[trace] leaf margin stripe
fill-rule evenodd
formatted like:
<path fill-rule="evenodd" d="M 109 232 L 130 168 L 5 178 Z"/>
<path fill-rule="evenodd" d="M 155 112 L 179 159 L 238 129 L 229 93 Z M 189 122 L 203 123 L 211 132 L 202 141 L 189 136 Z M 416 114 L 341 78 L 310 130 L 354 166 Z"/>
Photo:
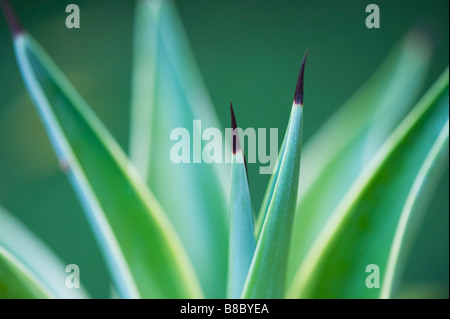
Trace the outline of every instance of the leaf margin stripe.
<path fill-rule="evenodd" d="M 380 294 L 380 298 L 385 299 L 391 298 L 393 285 L 398 265 L 398 259 L 403 248 L 402 244 L 408 227 L 411 215 L 417 202 L 417 198 L 423 190 L 430 172 L 435 166 L 435 160 L 440 158 L 442 152 L 446 150 L 448 153 L 449 133 L 449 121 L 447 118 L 447 121 L 420 168 L 408 195 L 399 220 L 390 251 Z"/>
<path fill-rule="evenodd" d="M 70 145 L 63 132 L 42 89 L 34 75 L 26 55 L 27 45 L 32 48 L 42 64 L 48 67 L 48 72 L 54 79 L 58 79 L 58 83 L 78 111 L 97 134 L 107 150 L 115 161 L 126 178 L 134 188 L 149 209 L 149 217 L 160 227 L 161 232 L 173 254 L 177 256 L 176 261 L 180 272 L 183 276 L 187 288 L 192 290 L 192 296 L 203 296 L 195 274 L 189 260 L 170 223 L 156 200 L 140 179 L 137 172 L 113 138 L 67 79 L 39 45 L 25 31 L 14 37 L 14 45 L 22 74 L 26 85 L 29 89 L 46 128 L 51 143 L 60 162 L 69 164 L 70 170 L 69 177 L 80 200 L 82 205 L 89 213 L 85 214 L 94 227 L 99 229 L 104 236 L 97 235 L 101 246 L 108 251 L 107 259 L 120 294 L 126 298 L 140 298 L 136 284 L 120 247 L 97 199 L 87 180 L 81 167 L 71 149 Z"/>
<path fill-rule="evenodd" d="M 37 291 L 29 291 L 30 294 L 34 295 L 34 297 L 42 299 L 46 298 L 49 299 L 56 297 L 49 291 L 48 291 L 44 284 L 21 262 L 9 251 L 4 247 L 0 245 L 0 263 L 3 258 L 11 266 L 15 268 L 16 272 L 19 272 Z"/>
<path fill-rule="evenodd" d="M 428 109 L 427 101 L 430 105 L 440 93 L 441 95 L 448 88 L 449 82 L 449 70 L 448 66 L 445 72 L 441 75 L 408 115 L 400 124 L 383 145 L 369 164 L 362 172 L 347 193 L 333 213 L 318 237 L 306 255 L 304 262 L 300 265 L 289 288 L 287 290 L 285 296 L 289 299 L 297 298 L 302 296 L 308 280 L 314 272 L 315 267 L 320 260 L 327 248 L 327 245 L 338 232 L 344 220 L 348 217 L 348 213 L 356 202 L 356 200 L 364 192 L 370 183 L 371 177 L 375 175 L 389 157 L 388 155 L 395 149 L 406 135 L 411 127 L 420 120 L 421 117 Z"/>

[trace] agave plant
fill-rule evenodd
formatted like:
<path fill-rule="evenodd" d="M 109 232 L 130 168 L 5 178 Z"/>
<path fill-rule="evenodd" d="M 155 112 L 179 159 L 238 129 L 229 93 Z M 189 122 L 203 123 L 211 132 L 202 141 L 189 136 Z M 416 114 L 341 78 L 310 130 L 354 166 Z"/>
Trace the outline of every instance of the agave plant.
<path fill-rule="evenodd" d="M 221 128 L 207 93 L 173 5 L 170 1 L 139 1 L 136 6 L 131 112 L 130 152 L 126 154 L 87 104 L 35 40 L 22 28 L 6 0 L 1 0 L 2 6 L 12 31 L 16 56 L 25 85 L 36 106 L 61 167 L 79 198 L 107 265 L 116 295 L 123 298 L 391 298 L 409 246 L 441 172 L 447 165 L 449 125 L 448 68 L 422 98 L 415 96 L 425 76 L 430 56 L 415 34 L 408 35 L 394 48 L 375 75 L 337 111 L 302 149 L 303 109 L 313 112 L 303 95 L 306 54 L 301 67 L 288 124 L 276 165 L 260 208 L 253 209 L 244 151 L 233 108 L 231 112 L 233 135 L 227 146 L 232 150 L 231 165 L 213 163 L 177 164 L 168 159 L 173 142 L 169 138 L 172 128 L 185 127 L 191 135 L 200 134 L 191 124 L 199 118 L 205 127 Z M 89 296 L 85 289 L 69 289 L 66 284 L 65 266 L 46 246 L 2 207 L 0 211 L 0 298 L 85 298 Z M 371 286 L 367 284 L 368 271 L 376 268 Z M 288 116 L 289 109 L 279 109 Z M 201 149 L 208 143 L 202 140 Z"/>

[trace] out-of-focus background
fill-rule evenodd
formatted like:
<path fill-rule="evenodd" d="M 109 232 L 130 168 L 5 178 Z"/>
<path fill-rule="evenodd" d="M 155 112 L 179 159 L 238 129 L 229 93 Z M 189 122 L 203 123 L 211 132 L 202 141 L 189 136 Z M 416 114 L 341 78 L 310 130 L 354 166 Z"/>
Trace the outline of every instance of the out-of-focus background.
<path fill-rule="evenodd" d="M 336 109 L 373 73 L 395 43 L 413 28 L 427 32 L 436 52 L 424 87 L 428 88 L 448 64 L 449 46 L 449 2 L 445 0 L 316 1 L 312 0 L 290 1 L 231 0 L 225 1 L 194 0 L 190 1 L 175 1 L 206 84 L 223 125 L 229 127 L 229 102 L 232 100 L 241 127 L 278 127 L 281 143 L 287 123 L 300 64 L 305 50 L 310 50 L 305 78 L 305 117 L 304 138 L 305 142 Z M 0 203 L 12 212 L 60 255 L 64 262 L 79 264 L 81 271 L 81 280 L 95 298 L 109 298 L 111 288 L 105 266 L 80 206 L 64 174 L 60 171 L 44 130 L 18 71 L 11 38 L 4 17 L 0 16 Z M 11 2 L 24 26 L 43 46 L 95 111 L 124 149 L 128 151 L 131 62 L 134 1 L 114 0 L 103 1 L 73 0 L 16 0 Z M 401 297 L 409 297 L 421 289 L 433 297 L 449 297 L 449 174 L 447 168 L 421 227 L 403 276 Z M 258 174 L 259 164 L 248 164 L 253 205 L 259 208 L 269 176 Z M 81 13 L 81 29 L 65 28 L 65 8 L 70 3 L 78 3 Z M 371 2 L 380 7 L 381 29 L 367 29 L 365 8 Z"/>

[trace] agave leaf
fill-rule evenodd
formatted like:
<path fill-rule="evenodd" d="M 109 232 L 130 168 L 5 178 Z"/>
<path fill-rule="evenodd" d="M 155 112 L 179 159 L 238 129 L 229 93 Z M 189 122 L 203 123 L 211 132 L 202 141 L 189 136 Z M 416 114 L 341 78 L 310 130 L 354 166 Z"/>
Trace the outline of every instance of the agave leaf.
<path fill-rule="evenodd" d="M 196 66 L 174 6 L 171 1 L 138 1 L 136 10 L 134 64 L 132 95 L 132 113 L 130 149 L 131 159 L 136 165 L 172 222 L 186 248 L 207 297 L 212 298 L 224 298 L 226 294 L 226 282 L 228 239 L 227 203 L 229 190 L 221 172 L 226 166 L 222 164 L 209 164 L 203 161 L 208 154 L 201 151 L 206 142 L 202 140 L 202 130 L 211 127 L 220 128 L 209 99 Z M 171 139 L 171 132 L 177 128 L 187 129 L 194 154 L 190 154 L 190 163 L 173 163 L 170 156 L 172 147 L 178 142 Z M 201 128 L 193 125 L 193 120 L 201 120 Z M 201 163 L 193 163 L 196 156 L 200 156 Z"/>
<path fill-rule="evenodd" d="M 46 299 L 51 297 L 51 294 L 44 288 L 46 288 L 38 279 L 34 277 L 32 273 L 6 249 L 0 245 L 0 299 Z"/>
<path fill-rule="evenodd" d="M 233 107 L 231 106 L 233 137 L 232 141 L 233 145 L 233 159 L 231 167 L 230 217 L 230 240 L 229 257 L 228 280 L 228 297 L 236 299 L 240 298 L 253 256 L 255 248 L 254 225 L 253 214 L 249 189 L 247 172 L 244 155 L 239 142 L 239 138 Z"/>
<path fill-rule="evenodd" d="M 19 66 L 26 85 L 35 103 L 60 163 L 67 174 L 84 208 L 88 219 L 100 245 L 120 297 L 127 298 L 141 297 L 150 298 L 179 298 L 198 297 L 202 295 L 190 262 L 173 228 L 154 197 L 141 180 L 116 142 L 92 111 L 46 54 L 28 34 L 20 30 L 14 34 L 14 44 Z"/>
<path fill-rule="evenodd" d="M 419 213 L 424 201 L 432 190 L 430 186 L 445 162 L 440 160 L 448 154 L 449 116 L 448 69 L 398 127 L 383 145 L 371 162 L 355 182 L 332 215 L 300 267 L 288 292 L 288 297 L 335 298 L 369 298 L 390 297 L 395 273 L 400 261 L 401 253 L 411 239 L 410 223 Z M 367 265 L 378 265 L 381 288 L 367 288 L 366 283 L 366 269 Z"/>
<path fill-rule="evenodd" d="M 299 186 L 298 203 L 294 222 L 288 270 L 288 280 L 291 280 L 304 257 L 339 202 L 371 158 L 415 102 L 426 74 L 430 58 L 430 50 L 424 37 L 416 32 L 413 32 L 397 45 L 376 73 L 322 128 L 306 145 L 302 157 L 302 182 Z"/>
<path fill-rule="evenodd" d="M 22 269 L 26 268 L 28 273 L 32 275 L 42 288 L 40 290 L 45 291 L 48 296 L 54 298 L 67 298 L 71 299 L 78 298 L 86 298 L 88 297 L 83 288 L 71 289 L 66 287 L 65 282 L 67 275 L 64 265 L 42 241 L 28 230 L 22 223 L 0 206 L 0 246 L 7 250 L 14 259 L 22 264 Z M 4 287 L 8 287 L 4 281 L 0 278 L 0 286 Z M 0 291 L 0 299 L 2 294 Z"/>
<path fill-rule="evenodd" d="M 447 121 L 419 170 L 401 212 L 401 216 L 397 226 L 392 244 L 390 250 L 383 285 L 381 292 L 381 298 L 392 298 L 394 294 L 395 284 L 404 265 L 413 237 L 416 233 L 424 212 L 440 180 L 446 163 L 448 167 L 448 152 L 449 122 Z"/>
<path fill-rule="evenodd" d="M 303 81 L 305 64 L 307 55 L 305 54 L 300 73 L 285 139 L 285 150 L 281 162 L 276 183 L 263 224 L 247 279 L 244 287 L 243 298 L 281 298 L 283 295 L 292 224 L 297 198 L 303 127 Z"/>
<path fill-rule="evenodd" d="M 278 178 L 279 173 L 282 161 L 281 161 L 285 153 L 286 141 L 287 133 L 283 140 L 283 142 L 278 155 L 276 166 L 275 170 L 271 176 L 261 205 L 259 213 L 256 218 L 255 232 L 256 238 L 259 238 L 261 232 L 262 226 L 269 208 L 270 202 L 272 198 Z M 289 130 L 290 124 L 290 120 L 286 129 Z"/>

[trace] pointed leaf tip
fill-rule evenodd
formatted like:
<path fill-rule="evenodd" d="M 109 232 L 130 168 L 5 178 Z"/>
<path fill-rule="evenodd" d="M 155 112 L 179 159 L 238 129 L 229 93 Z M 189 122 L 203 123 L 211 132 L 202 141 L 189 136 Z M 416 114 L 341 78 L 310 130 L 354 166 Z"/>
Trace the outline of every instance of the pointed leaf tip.
<path fill-rule="evenodd" d="M 14 37 L 18 36 L 19 35 L 23 32 L 23 29 L 17 17 L 10 4 L 7 0 L 0 0 L 0 6 L 6 18 L 11 31 Z"/>
<path fill-rule="evenodd" d="M 235 116 L 232 104 L 232 102 L 230 102 L 231 119 L 232 137 L 232 148 L 233 154 L 235 154 L 240 150 L 240 146 L 238 138 L 237 125 Z"/>
<path fill-rule="evenodd" d="M 232 138 L 232 147 L 233 155 L 234 155 L 239 151 L 241 150 L 239 139 L 239 133 L 237 130 L 237 124 L 232 103 L 231 101 L 230 103 L 231 118 Z M 247 175 L 247 181 L 249 181 L 248 176 L 248 171 L 246 159 L 245 155 L 243 153 L 243 158 L 245 166 L 246 173 Z"/>
<path fill-rule="evenodd" d="M 303 98 L 304 94 L 303 93 L 304 81 L 304 77 L 305 63 L 307 58 L 308 52 L 309 51 L 306 51 L 304 57 L 299 75 L 296 88 L 294 100 L 294 104 L 301 105 L 302 107 L 303 103 Z"/>
<path fill-rule="evenodd" d="M 236 120 L 233 107 L 232 102 L 230 102 L 231 119 L 231 127 L 232 129 L 236 129 L 237 127 Z"/>

